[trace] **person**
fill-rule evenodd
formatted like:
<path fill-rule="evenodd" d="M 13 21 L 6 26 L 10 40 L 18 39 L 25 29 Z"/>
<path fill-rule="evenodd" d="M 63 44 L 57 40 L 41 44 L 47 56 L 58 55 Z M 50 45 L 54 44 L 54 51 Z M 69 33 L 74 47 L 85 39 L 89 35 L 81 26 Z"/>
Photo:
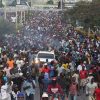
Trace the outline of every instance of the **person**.
<path fill-rule="evenodd" d="M 50 78 L 48 73 L 44 73 L 44 78 L 42 79 L 44 91 L 46 91 L 48 86 L 50 82 Z"/>
<path fill-rule="evenodd" d="M 77 85 L 78 83 L 79 85 L 79 76 L 78 71 L 74 71 L 76 72 L 71 76 L 74 77 L 75 77 Z"/>
<path fill-rule="evenodd" d="M 18 68 L 22 67 L 24 65 L 24 61 L 19 57 L 20 58 L 16 60 L 16 64 Z"/>
<path fill-rule="evenodd" d="M 43 83 L 44 75 L 45 74 L 41 73 L 38 78 L 38 80 L 40 91 L 40 98 L 42 96 L 43 88 Z"/>
<path fill-rule="evenodd" d="M 58 74 L 59 77 L 62 72 L 63 74 L 64 67 L 63 66 L 60 66 L 57 68 Z"/>
<path fill-rule="evenodd" d="M 10 70 L 14 68 L 14 60 L 10 58 L 7 62 L 7 64 Z"/>
<path fill-rule="evenodd" d="M 42 72 L 47 73 L 51 72 L 50 71 L 50 68 L 49 70 L 48 66 L 46 62 L 44 65 L 44 69 L 43 67 Z"/>
<path fill-rule="evenodd" d="M 29 76 L 31 75 L 27 75 L 27 77 L 25 81 L 23 82 L 22 87 L 22 93 L 23 91 L 26 95 L 26 100 L 34 100 L 35 89 L 36 85 L 35 80 L 34 80 Z"/>
<path fill-rule="evenodd" d="M 60 93 L 58 94 L 62 95 L 62 100 L 64 99 L 63 96 L 64 92 L 63 94 L 63 91 L 61 87 L 57 82 L 57 78 L 55 76 L 52 80 L 52 82 L 49 86 L 48 84 L 48 88 L 47 91 L 49 95 L 53 95 L 57 93 Z"/>
<path fill-rule="evenodd" d="M 11 97 L 9 93 L 7 93 L 7 85 L 2 85 L 1 90 L 0 96 L 0 100 L 11 100 Z"/>
<path fill-rule="evenodd" d="M 9 67 L 8 66 L 7 64 L 3 71 L 6 72 L 6 76 L 9 77 L 11 76 Z"/>
<path fill-rule="evenodd" d="M 42 99 L 40 100 L 49 100 L 48 97 L 48 95 L 45 91 L 42 96 Z"/>
<path fill-rule="evenodd" d="M 70 83 L 70 79 L 69 81 L 68 77 L 65 76 L 65 74 L 61 73 L 59 77 L 58 78 L 58 83 L 61 87 L 66 95 L 68 96 L 68 88 Z"/>
<path fill-rule="evenodd" d="M 87 83 L 91 83 L 91 80 L 95 77 L 93 77 L 92 73 L 89 73 L 88 77 L 87 78 Z"/>
<path fill-rule="evenodd" d="M 91 82 L 89 82 L 86 86 L 86 95 L 88 95 L 88 100 L 93 100 L 91 99 L 95 97 L 93 97 L 94 92 L 97 87 L 97 83 L 95 82 L 94 81 L 94 77 L 93 79 L 92 77 Z"/>
<path fill-rule="evenodd" d="M 72 78 L 75 78 L 75 82 L 77 83 L 78 86 L 78 89 L 79 89 L 79 74 L 78 74 L 78 71 L 75 71 L 75 73 L 72 75 Z M 78 95 L 79 95 L 79 92 Z M 79 90 L 78 90 L 79 91 Z"/>
<path fill-rule="evenodd" d="M 83 66 L 82 69 L 79 73 L 80 79 L 80 87 L 83 91 L 84 92 L 85 92 L 85 88 L 87 76 L 87 72 Z"/>
<path fill-rule="evenodd" d="M 5 82 L 3 76 L 3 71 L 0 71 L 0 88 L 1 88 L 3 84 L 4 86 Z"/>
<path fill-rule="evenodd" d="M 78 71 L 80 72 L 83 68 L 83 66 L 86 71 L 86 66 L 82 63 L 84 62 L 80 62 L 80 63 L 77 68 Z"/>
<path fill-rule="evenodd" d="M 98 88 L 95 89 L 94 93 L 96 100 L 100 100 L 100 83 L 98 83 Z"/>
<path fill-rule="evenodd" d="M 74 76 L 72 79 L 72 81 L 69 87 L 69 93 L 68 100 L 77 100 L 77 96 L 78 88 L 78 83 L 77 85 L 76 80 Z"/>

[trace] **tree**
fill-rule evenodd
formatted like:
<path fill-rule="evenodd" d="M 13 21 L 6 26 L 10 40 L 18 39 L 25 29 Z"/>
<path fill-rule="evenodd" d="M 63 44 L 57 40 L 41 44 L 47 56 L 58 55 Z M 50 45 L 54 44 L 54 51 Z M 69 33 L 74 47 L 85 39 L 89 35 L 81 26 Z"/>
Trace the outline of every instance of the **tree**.
<path fill-rule="evenodd" d="M 88 29 L 90 26 L 91 28 L 95 26 L 100 26 L 100 0 L 94 0 L 94 1 L 90 3 L 91 2 L 78 2 L 75 7 L 72 8 L 74 9 L 72 9 L 67 12 L 69 15 L 71 19 L 74 23 L 75 26 L 75 21 L 77 20 L 81 23 L 82 27 L 83 25 L 85 29 Z"/>
<path fill-rule="evenodd" d="M 8 21 L 3 19 L 4 18 L 0 18 L 0 36 L 6 34 L 16 33 L 16 28 L 14 24 Z"/>
<path fill-rule="evenodd" d="M 54 4 L 53 0 L 49 0 L 48 2 L 47 0 L 47 4 L 52 4 L 50 5 Z"/>
<path fill-rule="evenodd" d="M 3 7 L 2 0 L 0 0 L 0 7 Z"/>

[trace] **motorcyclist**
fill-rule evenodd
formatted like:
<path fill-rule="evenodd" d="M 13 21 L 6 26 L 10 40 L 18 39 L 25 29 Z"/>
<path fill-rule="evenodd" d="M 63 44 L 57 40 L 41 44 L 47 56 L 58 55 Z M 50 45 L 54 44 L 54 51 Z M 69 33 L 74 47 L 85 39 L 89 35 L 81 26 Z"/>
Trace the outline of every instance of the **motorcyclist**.
<path fill-rule="evenodd" d="M 61 87 L 57 82 L 57 78 L 53 78 L 52 81 L 52 82 L 48 87 L 48 91 L 47 89 L 48 94 L 52 95 L 57 94 L 58 94 L 62 95 L 63 98 L 63 94 L 64 94 L 62 88 Z M 63 99 L 62 98 L 62 100 L 63 100 Z"/>

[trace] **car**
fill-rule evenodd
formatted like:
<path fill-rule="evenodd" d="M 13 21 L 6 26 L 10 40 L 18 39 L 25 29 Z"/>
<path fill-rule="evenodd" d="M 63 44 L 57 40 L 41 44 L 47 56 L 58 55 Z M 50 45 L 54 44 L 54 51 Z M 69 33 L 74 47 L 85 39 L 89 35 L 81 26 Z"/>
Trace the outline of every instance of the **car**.
<path fill-rule="evenodd" d="M 54 51 L 39 51 L 36 56 L 35 61 L 35 63 L 43 62 L 44 63 L 48 63 L 54 60 L 55 60 L 55 55 Z"/>

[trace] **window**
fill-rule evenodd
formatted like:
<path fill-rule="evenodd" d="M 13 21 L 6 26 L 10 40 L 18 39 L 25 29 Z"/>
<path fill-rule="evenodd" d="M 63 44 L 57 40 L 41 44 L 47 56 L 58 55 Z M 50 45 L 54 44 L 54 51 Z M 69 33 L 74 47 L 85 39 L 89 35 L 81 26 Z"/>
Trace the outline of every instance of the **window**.
<path fill-rule="evenodd" d="M 46 59 L 50 58 L 48 59 L 54 59 L 54 55 L 52 54 L 43 53 L 39 53 L 38 56 L 38 58 L 48 58 Z"/>

